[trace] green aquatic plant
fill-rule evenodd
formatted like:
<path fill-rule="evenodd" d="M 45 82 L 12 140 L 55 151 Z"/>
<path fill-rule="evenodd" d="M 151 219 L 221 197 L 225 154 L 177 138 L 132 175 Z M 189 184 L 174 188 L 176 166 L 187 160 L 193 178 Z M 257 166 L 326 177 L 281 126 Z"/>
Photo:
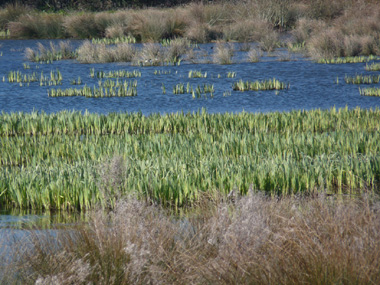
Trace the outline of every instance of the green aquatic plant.
<path fill-rule="evenodd" d="M 66 111 L 57 113 L 1 113 L 0 119 L 0 204 L 2 208 L 9 206 L 21 208 L 57 209 L 61 208 L 78 209 L 88 209 L 105 200 L 100 191 L 102 167 L 106 161 L 115 156 L 122 156 L 126 170 L 119 189 L 123 193 L 134 193 L 143 199 L 169 206 L 185 206 L 197 201 L 202 194 L 213 195 L 218 193 L 224 197 L 234 189 L 243 196 L 251 189 L 273 195 L 294 195 L 298 193 L 345 193 L 352 194 L 376 192 L 379 186 L 378 174 L 380 170 L 380 147 L 379 143 L 380 109 L 348 109 L 340 109 L 263 113 L 238 113 L 209 114 L 203 110 L 195 113 L 157 114 L 145 116 L 140 113 L 110 113 L 106 115 Z"/>
<path fill-rule="evenodd" d="M 152 73 L 155 75 L 164 75 L 171 74 L 171 70 L 156 70 Z"/>
<path fill-rule="evenodd" d="M 98 87 L 94 86 L 92 88 L 86 85 L 81 88 L 55 89 L 48 89 L 48 97 L 62 97 L 83 96 L 89 98 L 117 97 L 128 97 L 137 95 L 137 81 L 124 81 L 122 82 L 110 80 L 107 80 L 103 82 L 99 80 Z"/>
<path fill-rule="evenodd" d="M 373 87 L 375 88 L 359 88 L 359 91 L 360 95 L 365 96 L 372 96 L 379 97 L 380 95 L 380 88 L 379 88 Z"/>
<path fill-rule="evenodd" d="M 236 76 L 236 72 L 228 72 L 227 74 L 227 78 L 235 78 Z"/>
<path fill-rule="evenodd" d="M 245 81 L 241 80 L 233 84 L 233 90 L 238 91 L 249 91 L 253 90 L 254 91 L 275 90 L 280 90 L 289 88 L 289 84 L 284 83 L 274 78 L 272 79 L 260 81 Z"/>
<path fill-rule="evenodd" d="M 42 43 L 37 43 L 37 49 L 25 48 L 25 54 L 27 59 L 34 62 L 47 62 L 47 63 L 59 60 L 70 59 L 74 59 L 77 55 L 71 46 L 71 41 L 60 41 L 58 45 L 56 45 L 51 41 L 49 47 L 45 47 Z"/>
<path fill-rule="evenodd" d="M 98 71 L 96 73 L 94 68 L 91 68 L 90 71 L 90 77 L 92 78 L 96 77 L 97 78 L 124 78 L 130 78 L 141 77 L 141 72 L 138 70 L 129 71 L 125 70 L 109 71 L 110 72 Z"/>
<path fill-rule="evenodd" d="M 300 43 L 294 42 L 292 42 L 288 43 L 287 47 L 288 51 L 295 53 L 298 52 L 302 52 L 306 51 L 306 42 L 304 41 Z"/>
<path fill-rule="evenodd" d="M 211 97 L 213 97 L 214 89 L 214 85 L 212 84 L 208 84 L 198 85 L 194 88 L 190 83 L 185 84 L 183 83 L 179 83 L 173 87 L 173 94 L 192 94 L 193 99 L 194 98 L 200 98 L 202 94 L 206 94 L 209 93 Z"/>
<path fill-rule="evenodd" d="M 82 84 L 82 80 L 81 79 L 79 75 L 77 79 L 73 79 L 71 82 L 72 85 L 81 85 Z"/>
<path fill-rule="evenodd" d="M 90 41 L 94 44 L 100 44 L 113 45 L 123 43 L 132 44 L 136 43 L 136 38 L 130 35 L 125 36 L 112 38 L 94 38 Z"/>
<path fill-rule="evenodd" d="M 345 75 L 345 77 L 344 79 L 346 83 L 351 84 L 369 84 L 378 83 L 380 80 L 380 75 L 357 75 L 353 77 Z"/>
<path fill-rule="evenodd" d="M 203 71 L 197 70 L 190 70 L 188 74 L 188 78 L 206 78 L 207 76 L 207 72 L 203 73 L 201 72 Z"/>
<path fill-rule="evenodd" d="M 368 56 L 359 56 L 345 57 L 329 58 L 325 58 L 317 60 L 317 63 L 326 64 L 337 64 L 356 63 L 361 63 L 379 59 L 379 57 L 372 55 Z"/>
<path fill-rule="evenodd" d="M 10 38 L 10 33 L 9 29 L 5 29 L 7 30 L 0 30 L 0 38 L 6 39 Z"/>
<path fill-rule="evenodd" d="M 369 66 L 368 63 L 366 63 L 365 70 L 370 71 L 380 71 L 380 63 L 373 63 L 375 62 L 371 63 Z"/>

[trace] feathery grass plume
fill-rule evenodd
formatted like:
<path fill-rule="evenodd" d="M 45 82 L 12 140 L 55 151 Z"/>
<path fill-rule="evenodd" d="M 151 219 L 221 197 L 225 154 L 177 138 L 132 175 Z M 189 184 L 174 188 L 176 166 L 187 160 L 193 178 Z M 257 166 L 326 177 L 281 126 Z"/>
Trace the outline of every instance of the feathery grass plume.
<path fill-rule="evenodd" d="M 9 30 L 12 37 L 21 38 L 46 38 L 50 39 L 59 38 L 65 38 L 66 34 L 62 26 L 64 19 L 63 15 L 57 14 L 43 14 L 35 12 L 36 13 L 25 14 L 18 17 L 17 21 L 11 22 L 8 25 Z"/>
<path fill-rule="evenodd" d="M 223 64 L 232 64 L 233 61 L 232 60 L 234 53 L 234 49 L 233 44 L 220 41 L 216 43 L 215 50 L 213 54 L 213 59 L 214 63 Z"/>
<path fill-rule="evenodd" d="M 277 198 L 252 193 L 243 197 L 237 195 L 228 201 L 204 199 L 186 215 L 173 219 L 173 213 L 151 204 L 130 197 L 117 201 L 112 212 L 96 211 L 89 214 L 90 222 L 86 225 L 74 225 L 70 230 L 62 230 L 57 234 L 43 234 L 39 231 L 29 230 L 28 240 L 16 240 L 13 250 L 15 258 L 4 268 L 8 270 L 3 277 L 7 283 L 21 282 L 27 284 L 74 283 L 125 284 L 135 283 L 154 284 L 233 284 L 292 284 L 317 283 L 324 279 L 328 284 L 344 282 L 366 284 L 380 282 L 380 231 L 379 198 L 369 196 L 353 197 L 335 196 L 331 197 L 322 195 L 314 197 L 295 196 Z"/>

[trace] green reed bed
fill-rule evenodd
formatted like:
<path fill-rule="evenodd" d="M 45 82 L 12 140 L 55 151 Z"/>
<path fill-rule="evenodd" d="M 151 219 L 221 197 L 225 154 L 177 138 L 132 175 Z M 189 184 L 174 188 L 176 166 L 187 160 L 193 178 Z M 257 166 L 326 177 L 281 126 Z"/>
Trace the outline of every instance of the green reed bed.
<path fill-rule="evenodd" d="M 344 79 L 347 84 L 369 84 L 378 83 L 380 80 L 380 75 L 364 75 L 348 76 L 346 75 Z"/>
<path fill-rule="evenodd" d="M 380 155 L 379 135 L 380 121 L 380 110 L 361 110 L 334 109 L 327 111 L 295 111 L 287 113 L 253 114 L 248 113 L 234 114 L 209 114 L 203 111 L 191 114 L 182 113 L 144 116 L 140 113 L 113 113 L 106 115 L 72 112 L 62 112 L 54 114 L 36 113 L 22 113 L 0 114 L 0 205 L 24 208 L 71 208 L 84 209 L 93 207 L 97 203 L 105 203 L 105 185 L 109 193 L 123 193 L 134 192 L 141 198 L 172 206 L 181 206 L 196 201 L 202 192 L 227 194 L 233 189 L 244 195 L 250 189 L 271 194 L 291 194 L 306 192 L 326 191 L 330 193 L 356 193 L 366 191 L 379 191 Z M 117 156 L 121 158 L 119 165 L 110 176 L 110 180 L 104 180 L 104 172 L 109 159 Z M 112 184 L 117 174 L 117 184 Z"/>
<path fill-rule="evenodd" d="M 101 80 L 98 84 L 98 87 L 94 86 L 92 88 L 86 85 L 81 88 L 55 89 L 48 89 L 48 97 L 62 97 L 83 96 L 89 98 L 117 97 L 124 97 L 137 96 L 137 81 L 124 81 L 122 82 L 110 80 L 107 80 L 103 82 Z"/>
<path fill-rule="evenodd" d="M 131 44 L 136 43 L 136 38 L 128 35 L 128 36 L 117 37 L 113 38 L 94 38 L 90 41 L 94 44 L 100 44 L 113 45 L 123 43 Z"/>
<path fill-rule="evenodd" d="M 370 71 L 380 71 L 380 63 L 371 63 L 370 65 L 366 64 L 365 69 L 365 70 Z"/>
<path fill-rule="evenodd" d="M 96 73 L 94 68 L 91 68 L 90 71 L 90 76 L 91 78 L 95 78 L 95 77 L 100 79 L 105 78 L 132 78 L 141 77 L 141 73 L 139 70 L 127 71 L 125 70 L 109 71 L 110 72 L 98 71 Z"/>
<path fill-rule="evenodd" d="M 380 88 L 359 88 L 359 91 L 360 95 L 365 96 L 372 96 L 379 97 L 380 95 Z"/>
<path fill-rule="evenodd" d="M 255 81 L 245 81 L 241 80 L 233 84 L 233 90 L 238 91 L 255 91 L 276 90 L 280 90 L 289 88 L 289 84 L 284 83 L 274 78 L 272 79 L 260 81 L 259 80 Z"/>
<path fill-rule="evenodd" d="M 9 71 L 7 75 L 7 79 L 9 83 L 27 83 L 40 81 L 40 76 L 35 72 L 34 72 L 30 74 L 25 74 L 20 71 Z"/>
<path fill-rule="evenodd" d="M 316 62 L 318 63 L 325 64 L 338 64 L 355 63 L 359 63 L 368 62 L 373 60 L 377 60 L 380 58 L 377 56 L 372 55 L 368 56 L 358 56 L 344 57 L 340 57 L 328 59 L 326 58 L 320 59 Z"/>

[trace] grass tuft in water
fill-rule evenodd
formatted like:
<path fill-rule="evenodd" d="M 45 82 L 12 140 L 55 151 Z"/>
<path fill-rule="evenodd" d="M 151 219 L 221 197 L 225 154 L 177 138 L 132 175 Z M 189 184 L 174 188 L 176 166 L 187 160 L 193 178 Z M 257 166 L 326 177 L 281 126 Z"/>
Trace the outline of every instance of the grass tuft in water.
<path fill-rule="evenodd" d="M 238 81 L 233 84 L 233 90 L 238 91 L 255 91 L 276 90 L 280 90 L 289 88 L 289 84 L 284 83 L 279 81 L 280 80 L 272 79 L 260 81 L 248 81 L 244 82 L 243 80 Z"/>

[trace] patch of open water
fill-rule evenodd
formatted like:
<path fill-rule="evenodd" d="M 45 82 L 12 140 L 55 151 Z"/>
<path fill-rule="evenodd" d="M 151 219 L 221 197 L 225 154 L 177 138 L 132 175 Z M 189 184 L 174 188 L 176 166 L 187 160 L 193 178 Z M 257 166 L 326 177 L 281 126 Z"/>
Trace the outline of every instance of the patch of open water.
<path fill-rule="evenodd" d="M 328 65 L 316 63 L 299 55 L 292 55 L 292 61 L 280 61 L 289 51 L 281 49 L 270 55 L 264 54 L 260 62 L 254 63 L 245 62 L 246 53 L 236 50 L 234 60 L 235 64 L 228 65 L 212 64 L 191 64 L 184 62 L 178 66 L 160 66 L 146 67 L 132 66 L 128 63 L 82 64 L 74 60 L 57 61 L 50 64 L 42 64 L 29 62 L 25 59 L 24 52 L 26 47 L 36 48 L 38 41 L 46 45 L 51 41 L 31 40 L 2 40 L 0 50 L 3 54 L 0 58 L 0 79 L 5 78 L 5 82 L 0 82 L 0 111 L 11 112 L 39 110 L 49 113 L 64 110 L 76 110 L 100 113 L 119 112 L 136 112 L 140 111 L 144 114 L 157 113 L 168 113 L 181 111 L 192 112 L 204 108 L 209 112 L 257 112 L 288 111 L 298 109 L 308 110 L 317 108 L 326 109 L 333 107 L 339 108 L 343 107 L 354 108 L 358 106 L 362 108 L 372 108 L 380 106 L 380 98 L 363 96 L 359 94 L 359 85 L 345 84 L 344 75 L 353 76 L 357 74 L 380 74 L 364 70 L 365 63 Z M 107 71 L 124 69 L 130 71 L 137 70 L 141 71 L 141 77 L 137 78 L 137 96 L 116 98 L 48 97 L 47 93 L 49 88 L 76 88 L 70 82 L 78 77 L 89 86 L 97 85 L 98 79 L 89 77 L 91 67 L 98 71 Z M 63 79 L 63 84 L 58 86 L 41 86 L 36 82 L 21 86 L 17 84 L 7 82 L 7 72 L 19 70 L 24 73 L 36 72 L 38 75 L 42 72 L 46 75 L 57 69 L 61 72 Z M 232 90 L 233 83 L 241 79 L 253 81 L 274 78 L 290 84 L 290 89 L 279 91 L 241 92 Z M 208 84 L 213 84 L 215 90 L 214 97 L 192 98 L 191 94 L 174 95 L 172 89 L 177 83 L 189 83 L 193 86 Z M 207 78 L 188 78 L 189 70 L 200 70 L 207 73 Z M 198 46 L 211 57 L 214 51 L 212 43 Z M 236 72 L 236 78 L 227 78 L 227 72 Z M 155 71 L 163 71 L 170 74 L 154 75 Z M 30 69 L 24 70 L 23 63 L 29 63 Z M 78 46 L 82 41 L 73 41 L 73 46 Z M 162 91 L 162 83 L 165 87 L 166 95 Z M 379 84 L 372 84 L 371 86 L 379 86 Z"/>

